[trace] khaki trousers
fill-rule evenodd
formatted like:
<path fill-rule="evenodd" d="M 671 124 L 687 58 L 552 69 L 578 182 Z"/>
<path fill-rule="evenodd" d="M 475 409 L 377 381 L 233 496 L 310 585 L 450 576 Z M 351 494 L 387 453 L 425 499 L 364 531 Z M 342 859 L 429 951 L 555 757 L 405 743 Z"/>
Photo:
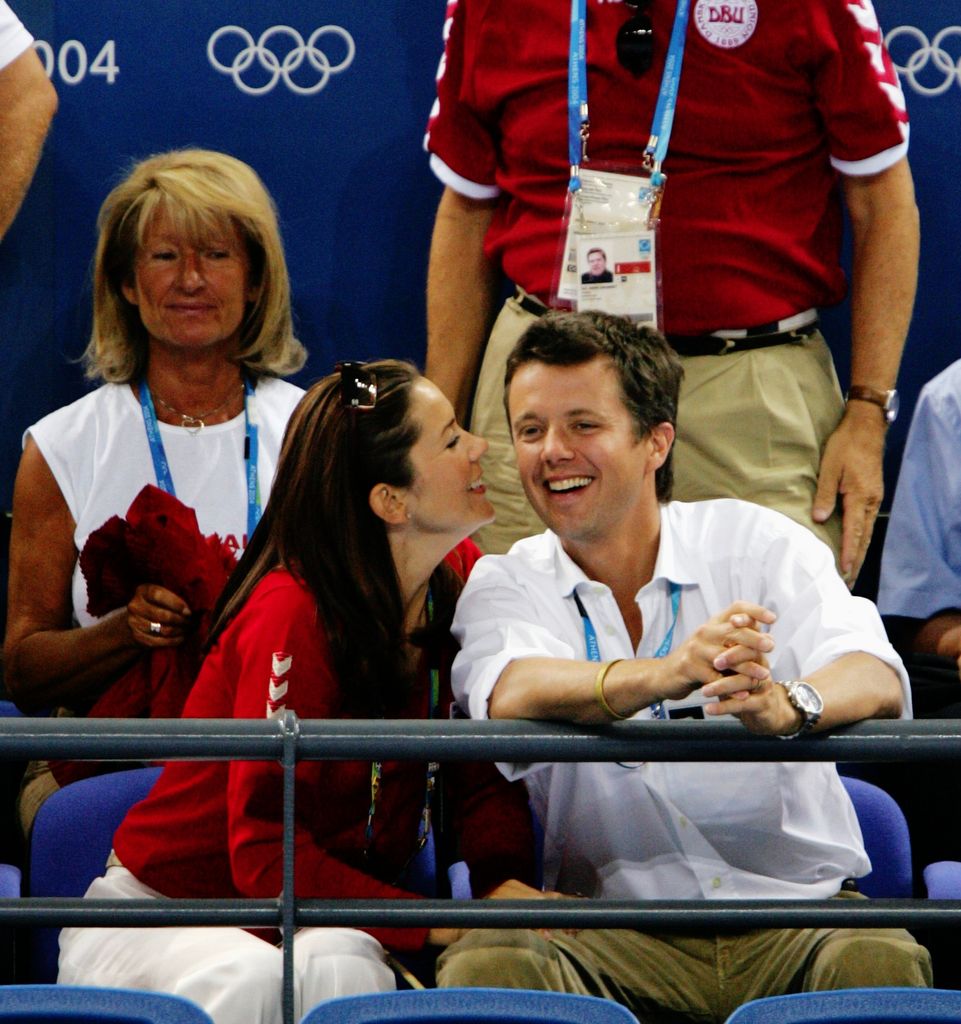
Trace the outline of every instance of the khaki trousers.
<path fill-rule="evenodd" d="M 928 987 L 932 984 L 930 954 L 902 929 L 775 929 L 711 935 L 649 934 L 626 930 L 585 930 L 571 936 L 556 931 L 550 941 L 534 930 L 472 930 L 439 957 L 437 977 L 439 987 L 486 986 L 546 990 L 605 997 L 627 1006 L 643 1024 L 722 1023 L 740 1004 L 756 998 L 794 992 L 860 987 L 893 986 Z"/>
<path fill-rule="evenodd" d="M 811 517 L 822 448 L 843 414 L 843 402 L 829 349 L 819 332 L 804 341 L 720 356 L 684 357 L 685 374 L 681 389 L 674 459 L 674 498 L 685 501 L 731 496 L 777 509 L 811 530 L 840 555 L 841 519 L 839 510 L 826 524 L 815 524 Z M 483 462 L 486 491 L 496 510 L 496 521 L 478 531 L 473 538 L 486 553 L 503 553 L 517 540 L 542 531 L 544 526 L 526 500 L 518 476 L 503 400 L 503 381 L 507 357 L 524 330 L 537 319 L 511 297 L 497 318 L 486 348 L 475 394 L 471 430 L 486 438 L 491 446 Z"/>

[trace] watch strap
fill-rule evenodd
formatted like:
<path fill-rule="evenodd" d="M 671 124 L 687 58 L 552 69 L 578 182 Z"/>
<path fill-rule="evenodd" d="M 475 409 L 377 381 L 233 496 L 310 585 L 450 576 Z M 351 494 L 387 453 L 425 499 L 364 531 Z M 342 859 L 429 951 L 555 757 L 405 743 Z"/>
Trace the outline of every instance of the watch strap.
<path fill-rule="evenodd" d="M 853 385 L 847 390 L 846 400 L 856 400 L 868 402 L 877 405 L 883 412 L 887 421 L 892 422 L 896 411 L 894 407 L 895 397 L 897 393 L 895 389 L 884 390 L 864 385 Z"/>

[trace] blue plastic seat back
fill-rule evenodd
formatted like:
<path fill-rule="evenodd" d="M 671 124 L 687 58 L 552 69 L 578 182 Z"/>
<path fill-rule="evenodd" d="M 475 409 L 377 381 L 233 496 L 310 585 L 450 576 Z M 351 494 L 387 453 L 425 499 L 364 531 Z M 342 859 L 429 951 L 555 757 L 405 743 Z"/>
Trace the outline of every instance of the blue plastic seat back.
<path fill-rule="evenodd" d="M 209 1015 L 194 1003 L 179 996 L 132 990 L 58 985 L 0 985 L 0 1022 L 8 1021 L 20 1024 L 126 1024 L 213 1024 Z"/>
<path fill-rule="evenodd" d="M 893 988 L 869 988 L 803 993 L 765 998 L 746 1003 L 731 1014 L 726 1024 L 897 1024 L 904 1021 L 913 1024 L 954 1024 L 961 1019 L 961 991 L 943 989 Z"/>
<path fill-rule="evenodd" d="M 961 862 L 953 861 L 939 861 L 926 866 L 923 873 L 928 899 L 961 899 Z"/>
<path fill-rule="evenodd" d="M 21 873 L 19 868 L 13 865 L 7 864 L 0 864 L 0 898 L 18 898 L 21 894 Z"/>
<path fill-rule="evenodd" d="M 302 1018 L 302 1024 L 452 1024 L 594 1024 L 637 1024 L 637 1018 L 626 1008 L 612 1001 L 593 997 L 517 989 L 477 988 L 448 988 L 375 993 L 367 995 L 341 997 L 325 1001 L 312 1009 Z"/>
<path fill-rule="evenodd" d="M 44 803 L 36 816 L 30 840 L 29 893 L 34 896 L 82 897 L 93 880 L 103 874 L 115 832 L 129 808 L 148 794 L 162 769 L 150 767 L 127 770 L 77 781 L 52 794 Z M 59 928 L 33 928 L 30 932 L 30 980 L 37 982 L 55 982 L 57 975 Z"/>
<path fill-rule="evenodd" d="M 853 802 L 864 839 L 866 849 L 872 864 L 872 872 L 857 881 L 860 891 L 871 898 L 910 898 L 913 894 L 913 873 L 909 829 L 904 815 L 894 798 L 879 787 L 867 781 L 842 775 L 841 779 Z"/>

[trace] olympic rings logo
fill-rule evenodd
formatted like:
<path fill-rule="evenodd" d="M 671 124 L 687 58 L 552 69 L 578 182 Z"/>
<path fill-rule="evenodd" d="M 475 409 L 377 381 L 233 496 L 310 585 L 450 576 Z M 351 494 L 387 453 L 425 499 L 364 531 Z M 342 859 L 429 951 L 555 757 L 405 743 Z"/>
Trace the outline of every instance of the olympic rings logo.
<path fill-rule="evenodd" d="M 930 42 L 924 32 L 913 26 L 900 26 L 890 31 L 885 40 L 896 69 L 908 82 L 914 91 L 924 96 L 936 96 L 945 93 L 955 81 L 961 86 L 961 54 L 955 59 L 944 46 L 945 41 L 952 37 L 961 37 L 961 26 L 949 26 L 941 29 Z M 904 64 L 898 63 L 892 44 L 904 36 L 916 43 L 916 47 Z M 927 74 L 926 81 L 919 80 L 919 75 L 930 66 L 943 76 L 943 80 L 934 84 L 928 84 L 934 73 Z"/>
<path fill-rule="evenodd" d="M 332 75 L 345 71 L 352 64 L 356 49 L 353 38 L 346 29 L 335 25 L 326 25 L 314 30 L 306 41 L 298 31 L 287 25 L 275 25 L 265 30 L 256 41 L 246 29 L 235 25 L 225 25 L 216 30 L 207 41 L 207 56 L 212 66 L 219 72 L 231 76 L 238 89 L 249 95 L 262 95 L 271 92 L 280 80 L 294 93 L 301 95 L 312 95 L 324 89 Z M 346 48 L 346 54 L 338 63 L 334 64 L 317 43 L 326 35 L 338 37 Z M 227 64 L 214 53 L 224 37 L 238 37 L 243 45 Z M 319 77 L 312 84 L 301 84 L 292 77 L 305 62 Z M 267 80 L 253 85 L 244 77 L 256 61 Z M 277 53 L 268 45 L 279 38 L 289 40 L 290 47 Z"/>

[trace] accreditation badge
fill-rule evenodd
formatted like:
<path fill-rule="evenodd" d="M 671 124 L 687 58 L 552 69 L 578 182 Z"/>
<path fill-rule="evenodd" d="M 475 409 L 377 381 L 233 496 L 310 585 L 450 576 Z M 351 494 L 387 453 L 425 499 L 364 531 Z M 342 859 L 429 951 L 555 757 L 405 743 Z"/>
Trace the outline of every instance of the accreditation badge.
<path fill-rule="evenodd" d="M 596 310 L 619 315 L 657 327 L 661 324 L 661 274 L 658 249 L 660 204 L 664 185 L 653 186 L 648 175 L 605 169 L 594 166 L 580 169 L 580 188 L 568 192 L 551 301 L 552 306 L 577 310 Z"/>

